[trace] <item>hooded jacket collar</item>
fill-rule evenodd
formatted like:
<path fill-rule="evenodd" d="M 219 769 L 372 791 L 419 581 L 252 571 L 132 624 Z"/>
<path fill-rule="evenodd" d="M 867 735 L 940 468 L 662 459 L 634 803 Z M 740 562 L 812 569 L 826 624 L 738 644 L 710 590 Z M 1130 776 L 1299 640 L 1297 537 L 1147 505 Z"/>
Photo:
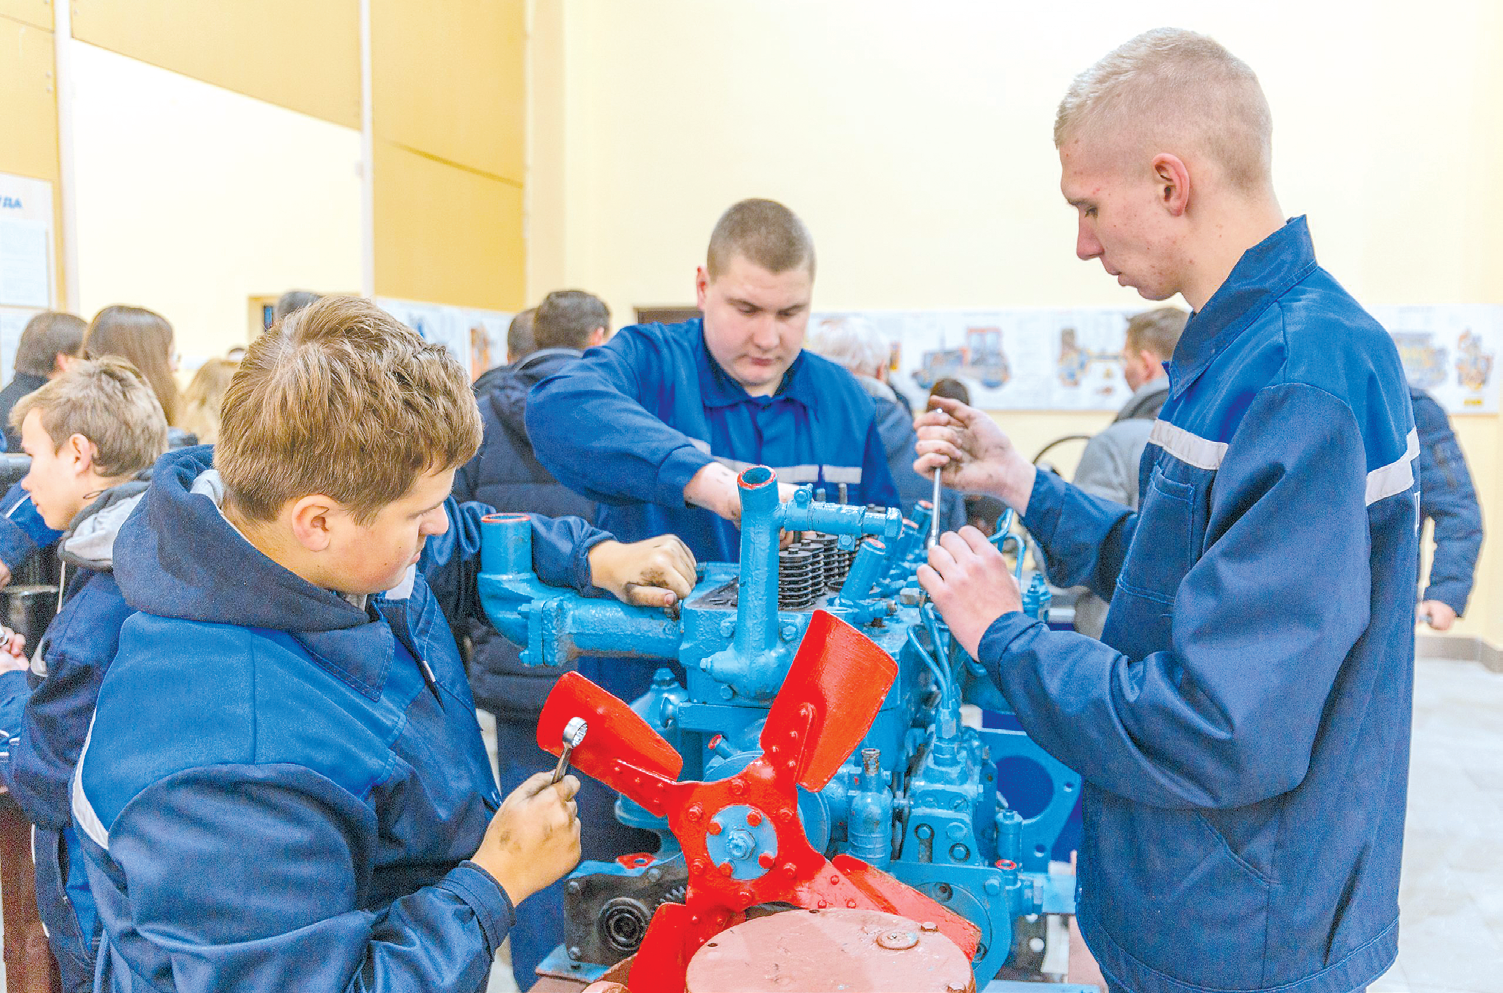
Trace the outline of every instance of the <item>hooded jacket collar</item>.
<path fill-rule="evenodd" d="M 497 417 L 520 433 L 525 438 L 525 413 L 528 394 L 533 386 L 557 372 L 584 354 L 579 350 L 562 348 L 548 348 L 533 352 L 513 365 L 500 370 L 495 370 L 496 374 L 482 395 L 482 403 L 489 403 Z"/>
<path fill-rule="evenodd" d="M 299 642 L 315 659 L 372 699 L 377 698 L 396 653 L 391 627 L 372 609 L 389 602 L 381 596 L 363 610 L 334 591 L 318 588 L 267 557 L 247 541 L 220 513 L 209 486 L 194 487 L 195 482 L 212 468 L 212 446 L 199 446 L 167 453 L 156 464 L 149 488 L 135 511 L 121 527 L 115 545 L 115 571 L 126 601 L 133 609 L 164 617 L 286 632 Z"/>
<path fill-rule="evenodd" d="M 59 557 L 68 564 L 95 571 L 112 570 L 114 546 L 120 530 L 147 490 L 152 470 L 147 469 L 131 480 L 105 490 L 98 498 L 75 517 L 59 544 Z"/>
<path fill-rule="evenodd" d="M 1232 271 L 1201 311 L 1192 314 L 1167 365 L 1171 384 L 1171 397 L 1178 398 L 1228 345 L 1277 299 L 1315 270 L 1317 264 L 1305 216 L 1290 219 L 1284 226 L 1244 253 Z"/>

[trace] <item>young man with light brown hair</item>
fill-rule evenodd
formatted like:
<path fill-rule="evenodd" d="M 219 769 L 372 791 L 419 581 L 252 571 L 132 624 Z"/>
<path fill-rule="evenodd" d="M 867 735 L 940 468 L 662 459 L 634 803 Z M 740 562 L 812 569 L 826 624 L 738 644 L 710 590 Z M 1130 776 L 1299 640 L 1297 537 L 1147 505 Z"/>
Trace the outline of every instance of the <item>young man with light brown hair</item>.
<path fill-rule="evenodd" d="M 167 423 L 150 384 L 123 359 L 74 360 L 66 371 L 21 399 L 9 413 L 32 464 L 21 484 L 48 526 L 63 534 L 58 544 L 60 610 L 36 645 L 29 667 L 14 638 L 5 647 L 21 658 L 0 655 L 0 779 L 35 827 L 33 848 L 37 904 L 66 991 L 91 990 L 98 928 L 95 904 L 88 886 L 78 839 L 72 828 L 69 783 L 86 738 L 101 680 L 115 656 L 121 625 L 130 612 L 111 571 L 115 536 L 146 490 L 145 472 L 167 446 Z"/>
<path fill-rule="evenodd" d="M 1113 991 L 1341 993 L 1363 989 L 1387 970 L 1396 956 L 1411 705 L 1419 447 L 1407 388 L 1393 340 L 1317 262 L 1305 218 L 1285 219 L 1272 187 L 1270 111 L 1254 71 L 1209 37 L 1161 28 L 1132 39 L 1077 77 L 1060 105 L 1055 132 L 1064 198 L 1077 212 L 1077 254 L 1154 301 L 1180 294 L 1193 311 L 1168 363 L 1169 395 L 1150 430 L 1138 510 L 1092 496 L 1032 466 L 988 416 L 951 401 L 920 418 L 919 471 L 942 467 L 947 484 L 1007 501 L 1040 545 L 1054 583 L 1088 586 L 1110 603 L 1100 642 L 1028 619 L 1006 563 L 974 528 L 943 536 L 918 576 L 960 645 L 987 670 L 1028 734 L 1084 778 L 1078 921 Z"/>
<path fill-rule="evenodd" d="M 572 868 L 578 858 L 577 779 L 534 777 L 503 801 L 490 771 L 463 666 L 434 588 L 471 603 L 482 507 L 450 499 L 453 474 L 480 444 L 480 422 L 465 371 L 441 346 L 428 344 L 367 301 L 331 296 L 293 314 L 252 344 L 224 400 L 220 448 L 176 451 L 160 461 L 144 504 L 120 534 L 116 568 L 135 616 L 127 623 L 74 784 L 75 810 L 104 927 L 100 990 L 213 990 L 479 990 L 522 901 Z M 534 564 L 541 579 L 644 604 L 668 605 L 691 588 L 695 564 L 674 538 L 624 545 L 576 519 L 533 519 Z"/>

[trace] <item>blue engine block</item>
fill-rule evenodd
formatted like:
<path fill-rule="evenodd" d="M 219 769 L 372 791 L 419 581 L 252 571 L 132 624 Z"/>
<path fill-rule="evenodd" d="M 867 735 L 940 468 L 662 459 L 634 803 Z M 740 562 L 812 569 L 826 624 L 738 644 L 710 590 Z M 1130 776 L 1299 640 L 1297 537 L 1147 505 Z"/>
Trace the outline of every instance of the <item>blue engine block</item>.
<path fill-rule="evenodd" d="M 1013 951 L 1019 919 L 1074 911 L 1073 876 L 1050 876 L 1048 859 L 1079 795 L 1080 777 L 1047 754 L 1021 730 L 964 725 L 963 702 L 1000 715 L 1009 709 L 978 665 L 956 643 L 913 577 L 924 558 L 930 507 L 922 503 L 908 521 L 895 509 L 880 510 L 817 501 L 808 486 L 780 504 L 771 470 L 757 466 L 743 474 L 741 562 L 702 564 L 697 585 L 676 619 L 664 611 L 589 598 L 542 584 L 531 571 L 531 531 L 525 518 L 502 517 L 485 522 L 479 590 L 487 611 L 501 633 L 523 647 L 524 663 L 559 667 L 582 655 L 676 659 L 688 675 L 685 687 L 664 667 L 632 707 L 681 752 L 685 779 L 714 780 L 736 774 L 757 756 L 760 729 L 815 608 L 828 610 L 862 631 L 898 661 L 898 676 L 861 746 L 820 793 L 801 792 L 799 810 L 809 841 L 827 854 L 850 853 L 948 905 L 980 926 L 983 941 L 974 963 L 978 989 L 1000 973 L 1023 979 L 1030 969 Z M 662 847 L 649 859 L 583 863 L 570 878 L 569 894 L 599 893 L 604 929 L 616 928 L 610 955 L 569 942 L 572 973 L 588 978 L 625 955 L 644 922 L 608 915 L 634 903 L 649 917 L 655 900 L 637 891 L 681 868 L 682 858 L 666 823 L 623 796 L 616 813 L 624 824 L 660 832 Z M 783 530 L 838 536 L 837 544 L 816 542 L 828 567 L 832 553 L 851 563 L 839 589 L 828 587 L 829 569 L 782 592 L 798 594 L 800 609 L 779 609 L 779 536 Z M 1024 587 L 1028 614 L 1047 619 L 1048 591 L 1037 574 Z M 1047 783 L 1047 800 L 1031 799 L 1026 817 L 1008 800 L 1022 791 L 1036 793 Z M 1022 550 L 1005 516 L 997 536 L 1016 547 L 1021 577 Z"/>

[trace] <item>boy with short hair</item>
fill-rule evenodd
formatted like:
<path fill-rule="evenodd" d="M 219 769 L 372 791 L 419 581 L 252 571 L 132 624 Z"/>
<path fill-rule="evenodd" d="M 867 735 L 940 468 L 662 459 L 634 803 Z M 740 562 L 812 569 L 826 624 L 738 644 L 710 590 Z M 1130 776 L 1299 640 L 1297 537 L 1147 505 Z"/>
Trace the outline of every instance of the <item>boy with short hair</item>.
<path fill-rule="evenodd" d="M 502 802 L 491 773 L 455 642 L 427 579 L 476 551 L 479 508 L 449 498 L 454 470 L 474 455 L 482 429 L 466 373 L 440 346 L 430 345 L 365 300 L 328 297 L 294 314 L 252 344 L 225 397 L 219 448 L 176 451 L 161 459 L 144 505 L 121 532 L 117 569 L 135 614 L 127 623 L 74 784 L 74 804 L 105 932 L 99 990 L 480 990 L 520 901 L 567 872 L 578 860 L 577 779 L 536 776 Z M 533 519 L 534 566 L 544 581 L 617 591 L 637 603 L 667 604 L 688 592 L 694 568 L 671 538 L 624 546 L 577 519 Z"/>
<path fill-rule="evenodd" d="M 47 526 L 65 532 L 59 545 L 61 608 L 36 647 L 27 676 L 23 658 L 0 675 L 0 779 L 36 828 L 33 845 L 38 908 L 66 991 L 91 990 L 99 928 L 70 812 L 69 783 L 86 738 L 100 683 L 115 654 L 122 623 L 130 612 L 112 574 L 112 548 L 117 531 L 144 493 L 146 471 L 167 446 L 167 422 L 149 383 L 125 360 L 74 361 L 68 370 L 17 402 L 9 416 L 33 462 L 22 484 Z"/>

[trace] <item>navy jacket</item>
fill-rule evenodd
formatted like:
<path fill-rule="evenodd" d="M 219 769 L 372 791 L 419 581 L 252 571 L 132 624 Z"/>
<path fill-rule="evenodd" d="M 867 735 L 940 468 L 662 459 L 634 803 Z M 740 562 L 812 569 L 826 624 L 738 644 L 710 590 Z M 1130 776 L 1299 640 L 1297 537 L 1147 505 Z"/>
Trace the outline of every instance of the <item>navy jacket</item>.
<path fill-rule="evenodd" d="M 0 674 L 0 738 L 6 741 L 0 753 L 0 779 L 36 829 L 33 845 L 37 903 L 66 990 L 92 989 L 97 918 L 71 816 L 70 781 L 87 735 L 101 680 L 115 657 L 121 626 L 130 612 L 112 574 L 112 549 L 118 530 L 145 491 L 145 481 L 133 481 L 110 489 L 81 513 L 59 545 L 61 608 L 33 649 L 31 671 Z"/>
<path fill-rule="evenodd" d="M 1418 444 L 1399 358 L 1389 337 L 1318 264 L 1302 217 L 1248 251 L 1202 311 L 1192 317 L 1169 365 L 1171 390 L 1142 461 L 1142 504 L 1137 514 L 1039 472 L 1023 522 L 1042 543 L 1055 581 L 1087 585 L 1112 601 L 1101 642 L 1008 613 L 993 623 L 979 653 L 1030 735 L 1086 779 L 1078 912 L 1083 934 L 1109 978 L 1136 993 L 1218 990 L 1341 993 L 1362 988 L 1389 968 L 1397 951 L 1399 877 L 1411 720 Z"/>
<path fill-rule="evenodd" d="M 414 575 L 409 589 L 369 599 L 365 606 L 306 582 L 258 552 L 220 515 L 212 496 L 209 448 L 194 448 L 163 456 L 145 500 L 120 532 L 115 569 L 135 614 L 123 626 L 119 653 L 101 688 L 94 724 L 73 782 L 74 809 L 104 930 L 99 989 L 107 991 L 480 991 L 514 916 L 506 895 L 489 875 L 469 861 L 500 801 L 453 638 L 424 576 Z M 594 533 L 583 521 L 534 519 L 534 566 L 544 580 L 589 588 L 582 540 Z M 447 502 L 452 534 L 424 551 L 424 570 L 434 573 L 478 547 L 478 511 Z"/>
<path fill-rule="evenodd" d="M 513 365 L 486 373 L 486 390 L 476 393 L 484 425 L 484 438 L 479 452 L 456 473 L 454 495 L 460 502 L 479 501 L 504 512 L 536 513 L 552 517 L 575 516 L 591 519 L 595 502 L 569 490 L 552 476 L 537 459 L 525 426 L 526 397 L 533 386 L 578 359 L 582 353 L 572 349 L 545 349 L 533 353 Z"/>
<path fill-rule="evenodd" d="M 1459 615 L 1465 613 L 1483 540 L 1482 514 L 1467 464 L 1444 411 L 1435 400 L 1423 391 L 1410 388 L 1420 446 L 1420 518 L 1434 521 L 1433 536 L 1435 545 L 1426 588 L 1421 599 L 1443 601 Z"/>
<path fill-rule="evenodd" d="M 573 492 L 555 480 L 537 459 L 526 430 L 524 417 L 530 388 L 579 358 L 582 353 L 571 349 L 545 349 L 533 353 L 509 367 L 491 370 L 476 385 L 484 426 L 484 441 L 474 458 L 456 473 L 454 495 L 458 501 L 478 501 L 505 512 L 531 512 L 553 517 L 572 516 L 593 520 L 596 503 Z M 558 671 L 525 666 L 519 660 L 519 648 L 498 634 L 484 617 L 469 617 L 462 622 L 450 620 L 470 638 L 473 650 L 470 668 L 471 687 L 478 707 L 494 713 L 524 715 L 533 720 L 558 676 Z"/>
<path fill-rule="evenodd" d="M 805 350 L 793 363 L 773 397 L 752 397 L 719 367 L 707 351 L 700 318 L 680 324 L 630 325 L 533 389 L 526 414 L 527 429 L 541 463 L 566 486 L 602 503 L 596 523 L 626 542 L 671 533 L 681 536 L 699 561 L 737 561 L 740 533 L 734 524 L 683 502 L 682 489 L 701 468 L 715 460 L 739 472 L 753 464 L 773 466 L 781 482 L 833 487 L 847 482 L 851 503 L 896 506 L 897 499 L 870 400 L 846 370 Z"/>
<path fill-rule="evenodd" d="M 30 496 L 17 482 L 0 500 L 0 560 L 14 573 L 35 551 L 56 542 L 63 533 L 48 527 L 37 510 Z"/>

